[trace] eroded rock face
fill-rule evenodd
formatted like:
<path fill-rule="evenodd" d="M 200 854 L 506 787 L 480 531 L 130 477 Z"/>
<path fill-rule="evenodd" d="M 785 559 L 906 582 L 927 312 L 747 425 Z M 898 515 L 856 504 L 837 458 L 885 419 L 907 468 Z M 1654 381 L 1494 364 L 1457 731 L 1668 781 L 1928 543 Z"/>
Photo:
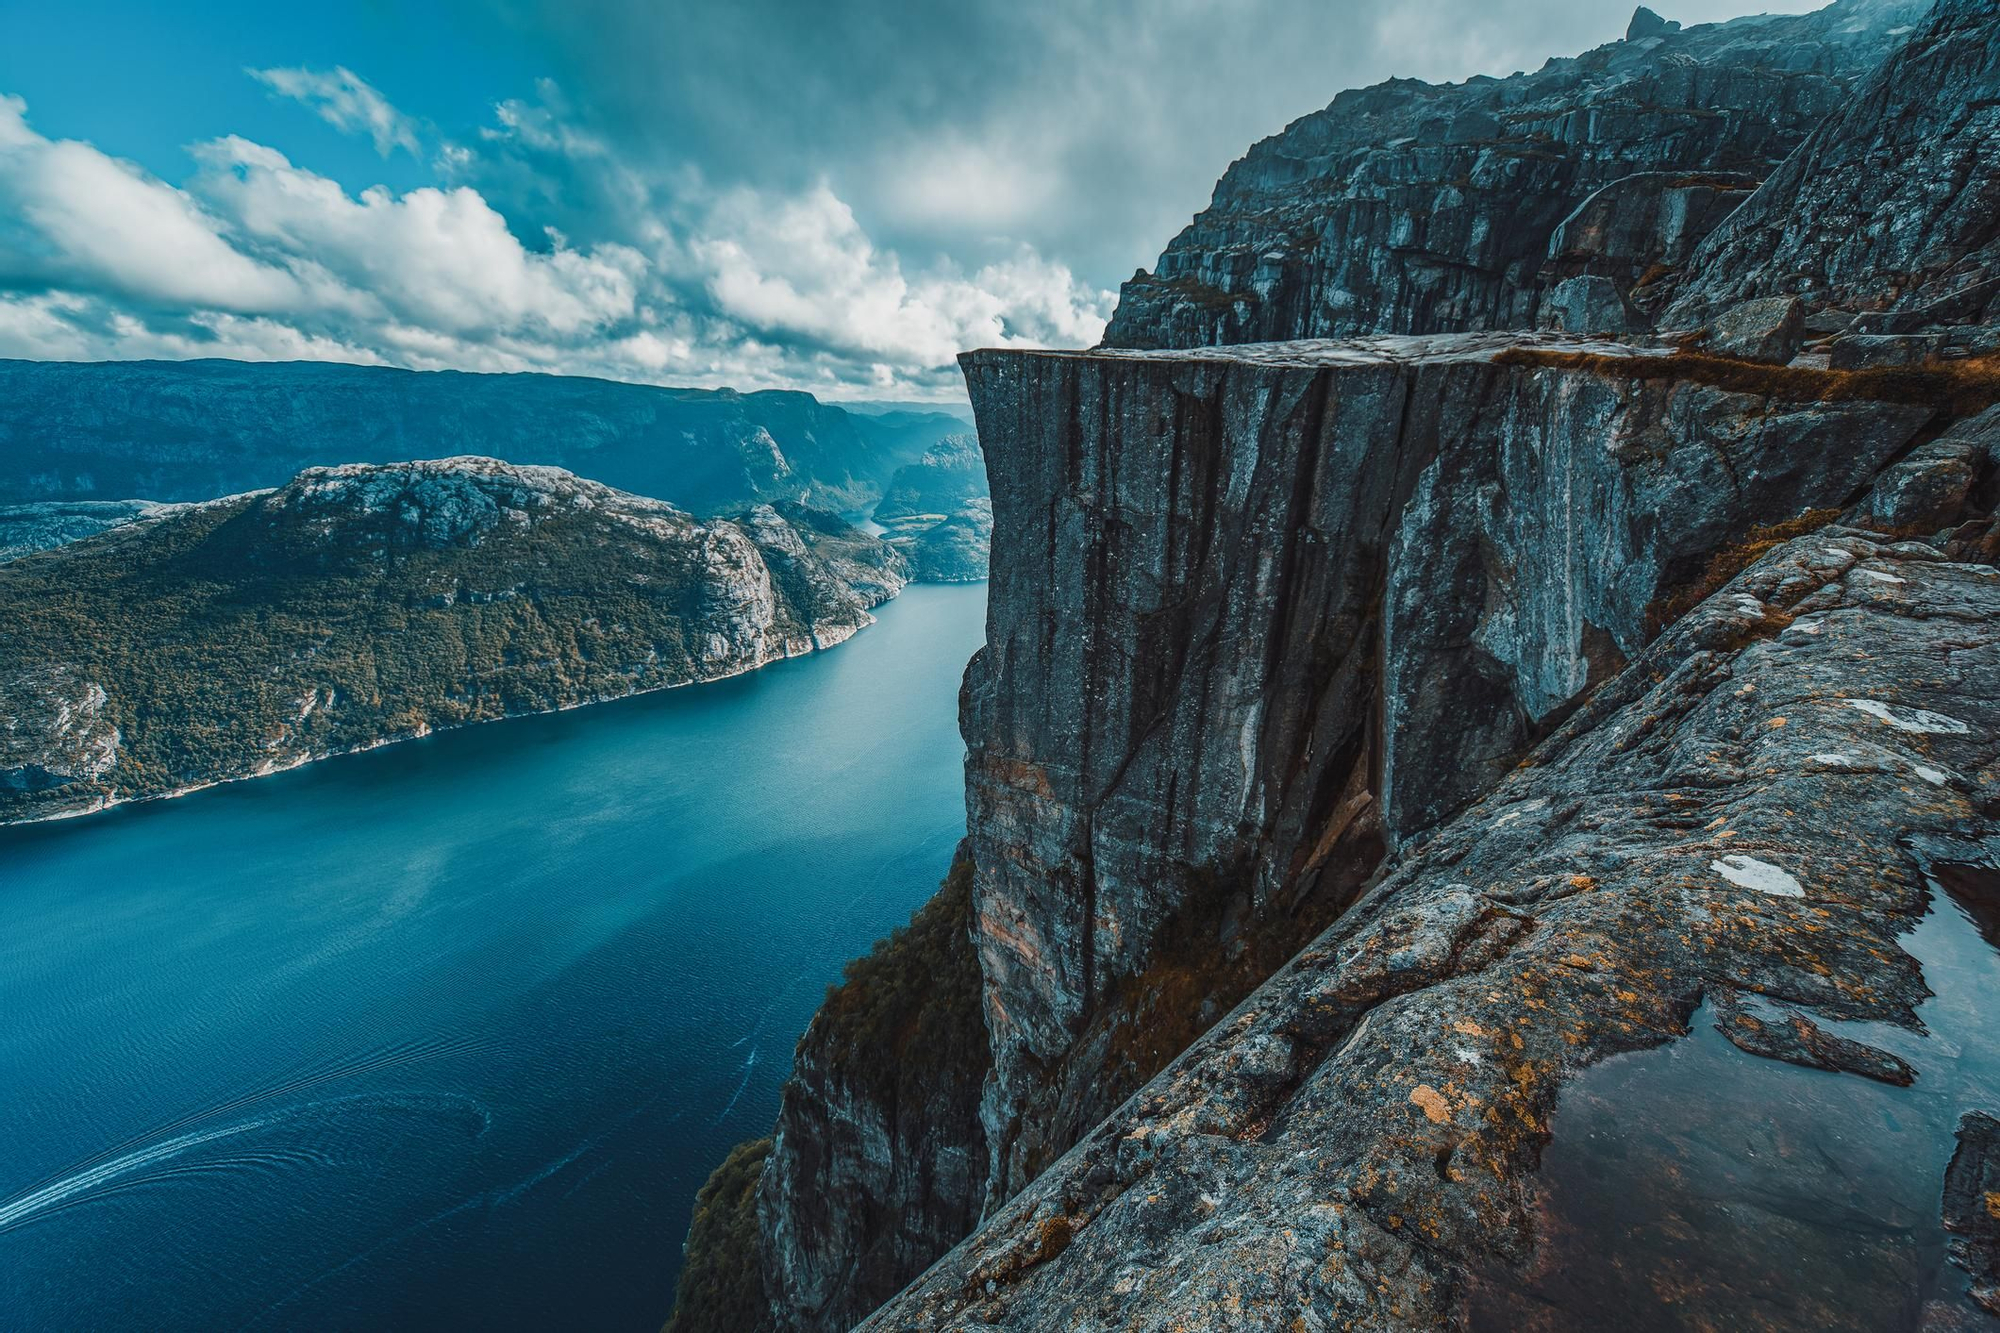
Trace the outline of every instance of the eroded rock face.
<path fill-rule="evenodd" d="M 1498 780 L 1573 700 L 1645 648 L 1657 603 L 1757 521 L 1846 503 L 1922 424 L 1922 408 L 1761 400 L 1691 382 L 1620 376 L 1620 358 L 1653 354 L 1603 345 L 1608 371 L 1501 363 L 1544 346 L 1531 338 L 1464 337 L 1148 354 L 976 353 L 964 362 L 993 473 L 998 514 L 988 643 L 968 674 L 964 723 L 980 949 L 996 1069 L 985 1112 L 995 1202 L 1019 1188 L 1152 1071 L 1116 1039 L 1176 927 L 1198 918 L 1209 952 L 1225 959 L 1254 940 L 1289 939 L 1276 965 L 1347 901 L 1387 846 L 1433 825 Z"/>
<path fill-rule="evenodd" d="M 987 1066 L 978 969 L 969 938 L 971 868 L 962 851 L 942 889 L 896 937 L 853 966 L 801 1039 L 782 1101 L 774 1145 L 760 1184 L 761 1254 L 741 1256 L 760 1263 L 785 1327 L 848 1329 L 971 1230 L 981 1217 L 987 1159 L 977 1110 Z"/>
<path fill-rule="evenodd" d="M 1862 329 L 1901 333 L 1932 325 L 1990 321 L 2000 309 L 2000 176 L 1991 166 L 1992 145 L 2000 136 L 2000 5 L 1993 0 L 1942 0 L 1918 29 L 1702 247 L 1662 324 L 1671 328 L 1698 328 L 1741 300 L 1796 295 L 1814 306 L 1867 316 Z"/>
<path fill-rule="evenodd" d="M 1929 0 L 1841 0 L 1812 15 L 1748 18 L 1681 31 L 1640 11 L 1627 39 L 1525 74 L 1440 87 L 1404 80 L 1349 93 L 1252 148 L 1218 183 L 1211 204 L 1164 252 L 1153 270 L 1126 282 L 1105 343 L 1120 347 L 1177 347 L 1382 333 L 1424 333 L 1534 327 L 1544 291 L 1579 273 L 1603 276 L 1644 299 L 1822 120 L 1842 107 L 1855 80 L 1871 71 L 1929 7 Z"/>
<path fill-rule="evenodd" d="M 0 803 L 11 795 L 24 801 L 101 778 L 117 764 L 122 737 L 114 720 L 106 714 L 107 695 L 103 687 L 65 663 L 0 675 Z"/>
<path fill-rule="evenodd" d="M 1517 1271 L 1558 1220 L 1538 1209 L 1533 1177 L 1562 1088 L 1595 1061 L 1682 1038 L 1701 1001 L 1753 994 L 1799 1022 L 1768 1040 L 1742 1034 L 1743 1061 L 1763 1055 L 1848 1071 L 1862 1087 L 1893 1086 L 1907 1074 L 1888 1053 L 1829 1030 L 1841 1019 L 1915 1032 L 1927 985 L 1901 939 L 1927 907 L 1925 858 L 1990 855 L 2000 780 L 2000 572 L 1946 559 L 1936 547 L 1832 527 L 1778 547 L 1668 630 L 1490 794 L 1439 830 L 1318 941 L 864 1327 L 870 1330 L 1448 1328 L 1464 1315 L 1476 1275 Z M 1991 1134 L 1971 1120 L 1946 1188 L 1946 1221 L 1961 1237 L 1955 1254 L 1990 1298 L 1991 1227 L 1977 1203 Z M 1764 1301 L 1817 1327 L 1853 1320 L 1805 1275 L 1840 1263 L 1858 1241 L 1835 1228 L 1764 1279 Z M 1937 1197 L 1928 1153 L 1911 1153 L 1915 1190 Z M 1623 1124 L 1660 1108 L 1629 1106 Z"/>

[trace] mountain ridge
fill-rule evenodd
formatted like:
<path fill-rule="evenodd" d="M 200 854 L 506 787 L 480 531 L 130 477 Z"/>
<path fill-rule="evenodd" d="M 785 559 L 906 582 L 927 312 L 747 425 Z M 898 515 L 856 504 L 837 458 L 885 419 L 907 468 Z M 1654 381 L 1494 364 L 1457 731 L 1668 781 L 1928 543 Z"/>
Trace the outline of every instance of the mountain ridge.
<path fill-rule="evenodd" d="M 678 508 L 545 467 L 464 457 L 390 465 L 349 464 L 305 470 L 281 487 L 164 509 L 98 535 L 0 563 L 0 822 L 47 818 L 171 795 L 469 723 L 572 706 L 728 676 L 835 645 L 872 622 L 867 610 L 898 593 L 907 579 L 902 556 L 834 517 L 790 505 L 753 507 L 732 519 L 700 521 Z"/>

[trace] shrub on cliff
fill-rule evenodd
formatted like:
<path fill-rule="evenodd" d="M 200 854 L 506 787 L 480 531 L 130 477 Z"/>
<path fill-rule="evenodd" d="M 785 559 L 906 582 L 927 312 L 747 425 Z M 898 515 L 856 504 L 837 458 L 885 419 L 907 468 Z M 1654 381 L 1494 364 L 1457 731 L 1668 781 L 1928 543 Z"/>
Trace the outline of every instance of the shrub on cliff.
<path fill-rule="evenodd" d="M 876 944 L 870 953 L 847 963 L 843 982 L 830 988 L 806 1041 L 820 1043 L 841 1070 L 893 1086 L 910 1054 L 920 1051 L 925 1068 L 976 1071 L 982 1076 L 988 1061 L 987 1037 L 981 1016 L 981 982 L 977 958 L 970 939 L 972 865 L 968 860 L 957 861 L 936 894 L 914 913 L 909 923 Z"/>
<path fill-rule="evenodd" d="M 662 1333 L 699 1329 L 731 1329 L 751 1333 L 769 1327 L 769 1313 L 758 1262 L 757 1187 L 774 1140 L 767 1137 L 737 1145 L 698 1192 L 685 1251 L 687 1257 L 678 1283 L 675 1308 Z"/>

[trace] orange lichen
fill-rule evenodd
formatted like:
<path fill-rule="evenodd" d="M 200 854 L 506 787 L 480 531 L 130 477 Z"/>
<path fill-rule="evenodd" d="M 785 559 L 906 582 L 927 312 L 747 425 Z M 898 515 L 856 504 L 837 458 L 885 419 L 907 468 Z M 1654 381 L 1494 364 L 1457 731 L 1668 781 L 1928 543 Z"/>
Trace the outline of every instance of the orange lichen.
<path fill-rule="evenodd" d="M 1436 1089 L 1426 1083 L 1417 1085 L 1409 1095 L 1410 1102 L 1419 1107 L 1432 1123 L 1445 1124 L 1451 1120 L 1451 1112 L 1448 1102 Z"/>

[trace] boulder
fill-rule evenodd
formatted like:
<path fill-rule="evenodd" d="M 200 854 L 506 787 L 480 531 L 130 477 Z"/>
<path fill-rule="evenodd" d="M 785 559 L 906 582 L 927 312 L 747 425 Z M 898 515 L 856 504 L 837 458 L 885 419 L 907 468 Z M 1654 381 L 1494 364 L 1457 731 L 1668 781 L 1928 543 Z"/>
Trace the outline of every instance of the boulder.
<path fill-rule="evenodd" d="M 1579 276 L 1559 283 L 1545 299 L 1538 316 L 1539 326 L 1545 330 L 1586 335 L 1622 335 L 1646 330 L 1649 326 L 1643 315 L 1634 309 L 1611 279 L 1599 276 Z"/>
<path fill-rule="evenodd" d="M 1831 367 L 1838 370 L 1849 370 L 1908 367 L 1921 364 L 1938 353 L 1943 341 L 1938 335 L 1900 335 L 1862 334 L 1841 337 L 1829 347 Z"/>
<path fill-rule="evenodd" d="M 1855 521 L 1881 531 L 1916 534 L 1932 534 L 1955 522 L 1964 511 L 1982 473 L 1991 471 L 1995 460 L 2000 458 L 2000 407 L 1959 425 L 1942 438 L 1919 445 L 1910 454 L 1884 471 L 1856 513 Z"/>
<path fill-rule="evenodd" d="M 1804 340 L 1804 306 L 1795 296 L 1765 298 L 1744 302 L 1727 310 L 1708 328 L 1707 349 L 1717 354 L 1778 364 L 1789 362 L 1799 352 Z"/>

